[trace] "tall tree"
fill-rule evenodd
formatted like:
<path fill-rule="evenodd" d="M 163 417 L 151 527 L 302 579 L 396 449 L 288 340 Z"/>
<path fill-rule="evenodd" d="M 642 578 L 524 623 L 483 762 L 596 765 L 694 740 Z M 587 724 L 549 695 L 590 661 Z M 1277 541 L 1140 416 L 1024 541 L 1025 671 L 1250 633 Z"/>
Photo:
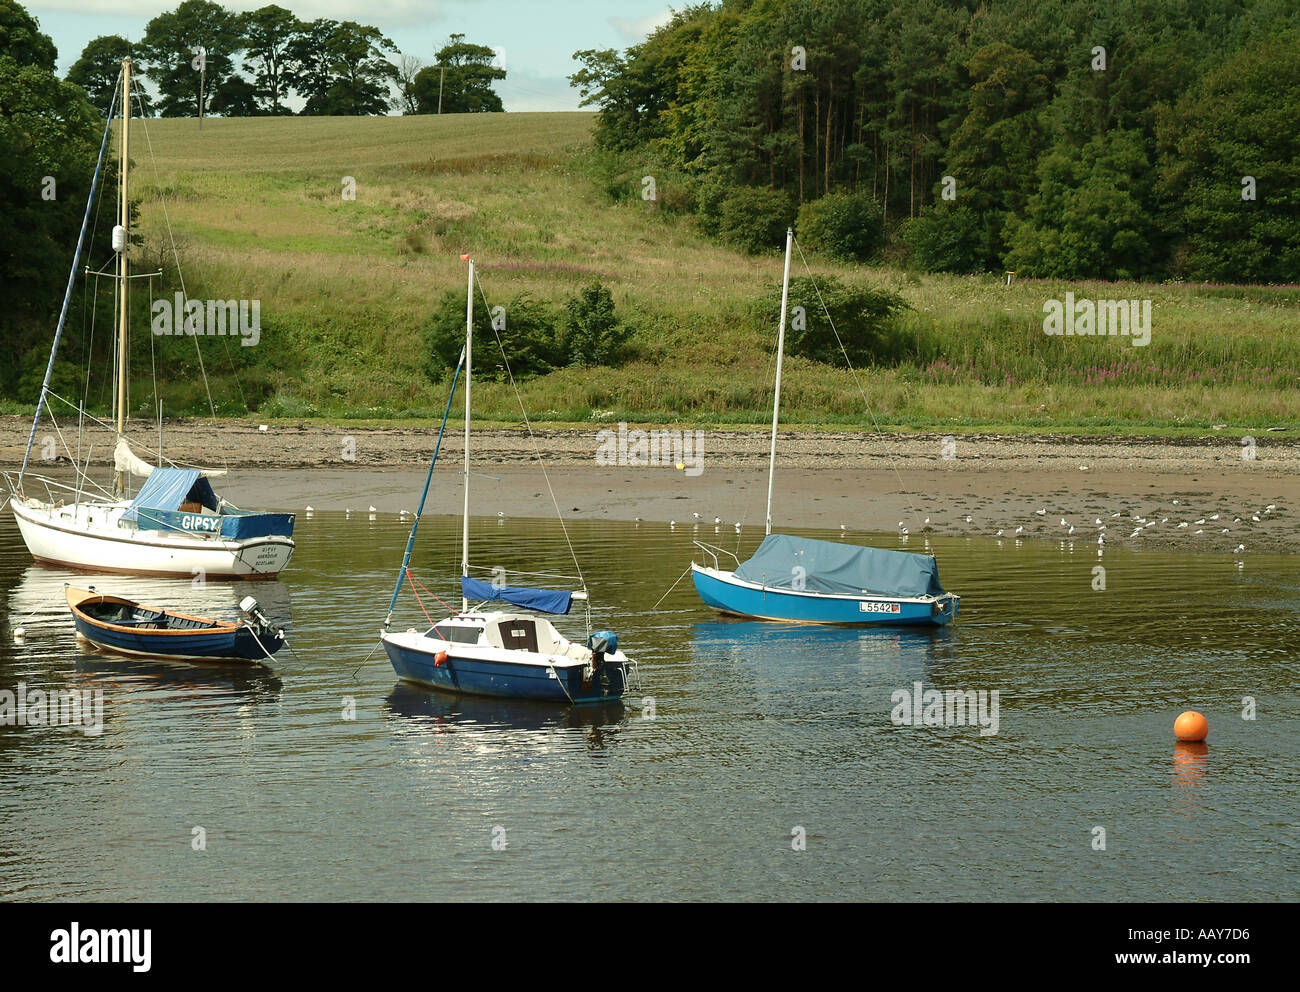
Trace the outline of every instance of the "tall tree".
<path fill-rule="evenodd" d="M 25 10 L 9 0 L 0 0 L 0 300 L 0 335 L 6 340 L 10 360 L 0 364 L 0 393 L 33 399 L 45 366 L 53 318 L 57 313 L 92 174 L 103 123 L 79 86 L 59 80 L 53 70 L 56 50 Z"/>
<path fill-rule="evenodd" d="M 185 0 L 176 9 L 159 15 L 147 24 L 141 49 L 146 61 L 145 71 L 161 92 L 160 110 L 163 116 L 197 116 L 201 97 L 218 102 L 220 88 L 235 72 L 235 58 L 244 47 L 241 17 L 208 0 Z"/>
<path fill-rule="evenodd" d="M 0 0 L 0 52 L 8 54 L 19 65 L 39 67 L 53 73 L 58 52 L 51 38 L 39 30 L 39 22 L 22 6 L 14 0 Z"/>
<path fill-rule="evenodd" d="M 301 32 L 304 26 L 291 11 L 275 5 L 267 5 L 244 16 L 245 63 L 253 68 L 256 97 L 259 107 L 268 115 L 279 115 L 292 113 L 284 104 L 289 91 L 289 80 L 292 74 L 292 48 L 294 40 Z"/>
<path fill-rule="evenodd" d="M 424 61 L 413 55 L 401 54 L 396 67 L 396 80 L 399 92 L 390 106 L 408 116 L 419 112 L 419 106 L 415 96 L 414 86 L 415 78 L 424 66 Z"/>
<path fill-rule="evenodd" d="M 385 113 L 390 107 L 390 84 L 397 78 L 397 70 L 387 57 L 387 53 L 397 53 L 397 47 L 376 28 L 350 21 L 338 22 L 318 18 L 306 26 L 292 42 L 289 52 L 294 61 L 293 85 L 306 100 L 303 115 L 376 115 Z"/>
<path fill-rule="evenodd" d="M 496 53 L 491 47 L 465 42 L 465 34 L 452 34 L 448 43 L 436 52 L 438 64 L 424 68 L 416 76 L 413 87 L 419 114 L 438 113 L 441 89 L 441 112 L 448 113 L 501 112 L 504 108 L 500 97 L 492 88 L 492 83 L 506 78 L 506 70 L 495 65 Z"/>
<path fill-rule="evenodd" d="M 135 55 L 133 46 L 127 39 L 116 35 L 93 38 L 84 48 L 77 62 L 70 69 L 65 80 L 83 87 L 92 104 L 106 116 L 120 77 L 122 61 Z M 136 116 L 152 116 L 152 98 L 142 87 L 135 94 L 132 103 L 132 113 Z"/>

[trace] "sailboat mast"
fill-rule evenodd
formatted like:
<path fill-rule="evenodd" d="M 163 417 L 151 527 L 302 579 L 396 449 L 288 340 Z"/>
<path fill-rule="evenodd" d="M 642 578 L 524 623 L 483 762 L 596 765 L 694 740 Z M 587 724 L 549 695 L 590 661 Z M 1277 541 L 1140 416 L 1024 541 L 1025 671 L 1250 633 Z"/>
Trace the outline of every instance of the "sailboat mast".
<path fill-rule="evenodd" d="M 122 62 L 122 93 L 123 97 L 120 166 L 119 210 L 120 246 L 116 244 L 118 238 L 116 231 L 114 241 L 118 250 L 119 294 L 118 360 L 117 373 L 116 422 L 117 439 L 124 437 L 127 400 L 127 354 L 128 294 L 129 280 L 127 250 L 129 235 L 129 203 L 128 192 L 130 95 L 132 61 L 128 58 Z M 125 493 L 125 473 L 119 469 L 115 474 L 115 493 L 120 496 Z"/>
<path fill-rule="evenodd" d="M 468 274 L 466 320 L 465 373 L 464 463 L 464 494 L 462 548 L 462 576 L 467 578 L 469 563 L 469 519 L 470 468 L 471 393 L 472 371 L 472 330 L 474 283 L 474 260 L 469 258 Z M 462 595 L 462 612 L 468 612 L 469 600 Z"/>
<path fill-rule="evenodd" d="M 780 311 L 771 440 L 765 535 L 770 535 L 772 530 L 772 502 L 782 375 L 784 343 L 787 315 L 788 289 L 793 235 L 793 228 L 788 228 L 786 246 Z"/>

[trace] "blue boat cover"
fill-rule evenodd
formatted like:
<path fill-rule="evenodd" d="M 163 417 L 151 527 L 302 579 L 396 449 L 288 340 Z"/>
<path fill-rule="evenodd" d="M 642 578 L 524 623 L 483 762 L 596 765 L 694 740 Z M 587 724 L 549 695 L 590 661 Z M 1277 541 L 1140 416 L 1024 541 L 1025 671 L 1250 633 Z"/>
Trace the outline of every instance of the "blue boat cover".
<path fill-rule="evenodd" d="M 124 519 L 137 520 L 139 509 L 164 510 L 178 510 L 185 501 L 197 502 L 208 509 L 216 510 L 220 504 L 207 479 L 196 469 L 186 469 L 167 467 L 157 467 L 148 477 L 130 506 L 123 514 Z"/>
<path fill-rule="evenodd" d="M 497 587 L 490 583 L 467 577 L 462 577 L 462 592 L 466 599 L 485 601 L 500 600 L 521 607 L 551 614 L 568 614 L 571 607 L 572 594 L 570 592 L 507 586 Z"/>
<path fill-rule="evenodd" d="M 734 575 L 743 580 L 778 589 L 850 596 L 866 593 L 897 597 L 936 596 L 945 593 L 938 579 L 936 559 L 929 555 L 850 545 L 786 535 L 773 534 L 766 537 L 753 556 L 735 570 Z"/>

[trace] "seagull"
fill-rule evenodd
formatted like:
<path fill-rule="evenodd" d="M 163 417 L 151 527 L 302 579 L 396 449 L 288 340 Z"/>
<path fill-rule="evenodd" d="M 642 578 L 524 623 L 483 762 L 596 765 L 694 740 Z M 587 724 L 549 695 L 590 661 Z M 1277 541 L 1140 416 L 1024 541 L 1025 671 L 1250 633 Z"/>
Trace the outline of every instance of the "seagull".
<path fill-rule="evenodd" d="M 1235 523 L 1239 523 L 1241 522 L 1241 518 L 1240 517 L 1236 517 L 1233 522 Z"/>
<path fill-rule="evenodd" d="M 404 519 L 410 516 L 410 512 L 405 509 L 399 510 L 399 518 Z M 498 511 L 498 517 L 503 516 L 503 514 Z"/>
<path fill-rule="evenodd" d="M 1173 499 L 1172 502 L 1173 505 L 1180 505 L 1180 500 L 1176 499 Z"/>
<path fill-rule="evenodd" d="M 1260 517 L 1258 514 L 1254 514 L 1251 519 L 1255 522 L 1260 522 Z"/>
<path fill-rule="evenodd" d="M 1156 521 L 1152 520 L 1144 525 L 1143 529 L 1146 529 L 1156 525 Z"/>
<path fill-rule="evenodd" d="M 1005 532 L 1001 529 L 997 530 L 995 536 L 1000 538 L 1003 534 Z"/>
<path fill-rule="evenodd" d="M 930 523 L 930 518 L 928 517 L 926 518 L 925 519 L 924 523 L 927 527 Z"/>
<path fill-rule="evenodd" d="M 670 528 L 675 528 L 675 520 L 670 520 Z"/>
<path fill-rule="evenodd" d="M 497 516 L 500 518 L 504 518 L 505 515 L 503 511 L 498 511 Z"/>
<path fill-rule="evenodd" d="M 972 518 L 970 514 L 965 517 L 965 521 L 968 525 L 972 522 Z"/>
<path fill-rule="evenodd" d="M 1216 521 L 1220 519 L 1220 514 L 1217 513 L 1210 516 L 1209 519 L 1213 521 Z"/>
<path fill-rule="evenodd" d="M 1195 524 L 1199 525 L 1203 525 L 1206 521 L 1204 518 L 1198 519 L 1200 520 L 1195 521 Z"/>
<path fill-rule="evenodd" d="M 1161 523 L 1166 523 L 1170 520 L 1169 519 L 1168 517 L 1164 517 L 1161 519 Z"/>
<path fill-rule="evenodd" d="M 1121 516 L 1121 512 L 1117 511 L 1110 516 L 1113 518 L 1117 518 Z"/>
<path fill-rule="evenodd" d="M 1067 522 L 1065 518 L 1063 516 L 1060 520 L 1060 526 L 1064 527 L 1067 526 Z"/>
<path fill-rule="evenodd" d="M 1104 545 L 1105 541 L 1104 533 L 1098 536 L 1097 543 L 1099 546 Z"/>
<path fill-rule="evenodd" d="M 1045 516 L 1047 512 L 1045 508 L 1035 511 L 1036 515 Z"/>
<path fill-rule="evenodd" d="M 1183 529 L 1188 527 L 1188 522 L 1180 522 L 1177 526 L 1178 529 Z"/>
<path fill-rule="evenodd" d="M 1222 528 L 1221 533 L 1225 534 L 1229 533 L 1229 528 Z"/>
<path fill-rule="evenodd" d="M 1204 529 L 1198 529 L 1195 533 L 1195 535 L 1200 535 L 1204 533 Z"/>
<path fill-rule="evenodd" d="M 738 521 L 734 523 L 734 528 L 737 533 L 741 532 L 742 527 L 741 522 Z M 840 528 L 843 529 L 843 524 Z"/>
<path fill-rule="evenodd" d="M 1075 527 L 1072 525 L 1070 525 L 1067 534 L 1072 535 L 1075 531 Z"/>
<path fill-rule="evenodd" d="M 697 512 L 693 512 L 692 514 L 693 518 L 697 520 L 700 519 L 701 515 Z"/>
<path fill-rule="evenodd" d="M 1276 504 L 1269 504 L 1266 508 L 1266 512 L 1273 512 L 1276 508 Z"/>
<path fill-rule="evenodd" d="M 1100 517 L 1099 517 L 1095 519 L 1095 525 L 1102 525 L 1102 521 Z"/>
<path fill-rule="evenodd" d="M 350 518 L 350 517 L 352 513 L 353 512 L 351 508 L 347 508 L 345 511 L 345 518 Z"/>
<path fill-rule="evenodd" d="M 720 517 L 715 517 L 715 518 L 714 522 L 715 526 L 720 524 L 722 522 L 721 521 Z"/>
<path fill-rule="evenodd" d="M 1235 550 L 1236 553 L 1241 553 L 1245 551 L 1244 544 L 1239 544 Z"/>
<path fill-rule="evenodd" d="M 1141 534 L 1142 528 L 1139 527 L 1134 530 L 1130 536 L 1130 538 L 1136 537 Z"/>
<path fill-rule="evenodd" d="M 1022 533 L 1023 529 L 1023 526 L 1017 526 L 1015 533 L 1018 534 Z"/>
<path fill-rule="evenodd" d="M 908 529 L 904 527 L 901 532 L 901 534 L 905 536 L 909 533 Z"/>
<path fill-rule="evenodd" d="M 305 506 L 305 513 L 310 514 L 314 512 L 314 508 L 310 505 Z"/>
<path fill-rule="evenodd" d="M 846 531 L 846 526 L 843 524 L 840 525 L 840 530 L 843 531 L 841 532 Z M 737 528 L 739 528 L 739 523 L 736 524 Z"/>

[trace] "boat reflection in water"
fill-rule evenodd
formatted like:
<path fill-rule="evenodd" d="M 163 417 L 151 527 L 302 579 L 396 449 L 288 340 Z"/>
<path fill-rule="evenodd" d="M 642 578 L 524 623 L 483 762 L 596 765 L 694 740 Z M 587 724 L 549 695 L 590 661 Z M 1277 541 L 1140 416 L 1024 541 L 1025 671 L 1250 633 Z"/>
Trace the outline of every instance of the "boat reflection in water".
<path fill-rule="evenodd" d="M 77 673 L 95 677 L 95 686 L 115 698 L 136 692 L 150 693 L 167 692 L 169 696 L 191 698 L 207 705 L 232 702 L 240 704 L 279 702 L 283 687 L 282 681 L 267 665 L 235 662 L 170 661 L 152 658 L 137 658 L 99 651 L 86 642 L 79 642 L 75 669 Z"/>
<path fill-rule="evenodd" d="M 386 699 L 387 713 L 405 729 L 417 735 L 463 733 L 499 738 L 500 743 L 545 745 L 558 732 L 575 729 L 585 729 L 589 749 L 601 749 L 625 721 L 626 709 L 621 701 L 599 704 L 559 708 L 546 702 L 448 694 L 398 681 Z"/>

